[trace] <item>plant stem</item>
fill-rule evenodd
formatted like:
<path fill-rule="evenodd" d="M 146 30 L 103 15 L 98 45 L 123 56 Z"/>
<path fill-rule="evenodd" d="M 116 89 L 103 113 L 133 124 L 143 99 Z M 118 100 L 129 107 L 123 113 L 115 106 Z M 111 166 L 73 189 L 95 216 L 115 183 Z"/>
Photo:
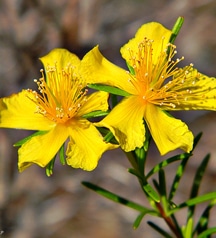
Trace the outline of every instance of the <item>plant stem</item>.
<path fill-rule="evenodd" d="M 169 227 L 172 232 L 176 235 L 176 238 L 182 238 L 182 236 L 178 231 L 175 226 L 171 218 L 167 216 L 165 212 L 164 211 L 163 206 L 162 208 L 161 203 L 156 203 L 156 205 L 162 217 L 166 223 Z"/>

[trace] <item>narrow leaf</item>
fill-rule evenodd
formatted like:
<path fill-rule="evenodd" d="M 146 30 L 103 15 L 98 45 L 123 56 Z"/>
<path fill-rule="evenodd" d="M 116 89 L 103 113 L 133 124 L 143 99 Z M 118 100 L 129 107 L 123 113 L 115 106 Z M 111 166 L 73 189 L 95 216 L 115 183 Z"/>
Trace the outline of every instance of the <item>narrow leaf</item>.
<path fill-rule="evenodd" d="M 47 131 L 38 131 L 34 133 L 27 137 L 26 137 L 23 139 L 15 143 L 14 146 L 15 147 L 21 146 L 33 137 L 35 136 L 42 135 L 47 133 Z"/>
<path fill-rule="evenodd" d="M 164 230 L 157 225 L 150 221 L 147 222 L 148 224 L 149 225 L 158 232 L 164 237 L 168 238 L 172 238 L 173 237 Z"/>
<path fill-rule="evenodd" d="M 187 153 L 182 153 L 184 154 L 180 154 L 172 157 L 165 160 L 164 160 L 151 169 L 147 175 L 146 174 L 146 178 L 148 178 L 152 175 L 160 170 L 160 169 L 165 167 L 174 162 L 185 159 L 186 158 L 191 156 L 191 155 Z"/>
<path fill-rule="evenodd" d="M 171 43 L 173 44 L 176 38 L 179 33 L 184 21 L 184 18 L 183 17 L 179 17 L 175 23 L 172 30 L 172 34 L 170 39 L 170 43 Z"/>
<path fill-rule="evenodd" d="M 113 109 L 118 103 L 118 95 L 112 94 L 110 95 L 111 99 L 111 106 L 112 104 L 111 109 Z"/>
<path fill-rule="evenodd" d="M 178 187 L 184 171 L 189 158 L 190 158 L 191 155 L 187 154 L 190 156 L 186 156 L 182 161 L 180 165 L 178 166 L 175 177 L 174 178 L 170 191 L 168 199 L 171 201 L 173 198 Z"/>
<path fill-rule="evenodd" d="M 144 190 L 150 198 L 151 198 L 156 202 L 158 202 L 156 203 L 160 202 L 160 197 L 157 192 L 153 189 L 151 185 L 147 183 L 147 185 L 146 183 L 143 187 Z"/>
<path fill-rule="evenodd" d="M 158 182 L 154 179 L 153 178 L 153 183 L 155 187 L 158 192 L 159 194 L 160 192 L 160 187 Z"/>
<path fill-rule="evenodd" d="M 164 170 L 160 169 L 159 172 L 159 183 L 160 195 L 164 197 L 166 197 L 166 182 Z"/>
<path fill-rule="evenodd" d="M 104 141 L 109 142 L 111 142 L 114 138 L 114 134 L 113 136 L 112 132 L 109 131 L 104 138 Z"/>
<path fill-rule="evenodd" d="M 215 234 L 216 232 L 216 227 L 211 227 L 213 228 L 210 228 L 204 231 L 200 234 L 196 237 L 198 238 L 206 238 L 212 234 Z"/>
<path fill-rule="evenodd" d="M 113 94 L 121 96 L 129 96 L 131 95 L 127 92 L 118 88 L 106 85 L 98 84 L 88 84 L 88 87 L 93 89 L 107 92 Z"/>
<path fill-rule="evenodd" d="M 202 136 L 202 132 L 200 132 L 200 134 L 199 132 L 195 138 L 194 137 L 194 142 L 192 152 L 194 150 Z"/>
<path fill-rule="evenodd" d="M 199 187 L 204 174 L 206 168 L 210 158 L 210 154 L 208 154 L 203 160 L 199 167 L 198 168 L 196 172 L 196 174 L 193 182 L 193 186 L 191 192 L 190 198 L 196 197 L 198 193 Z"/>
<path fill-rule="evenodd" d="M 216 192 L 212 192 L 202 195 L 196 197 L 188 200 L 182 203 L 175 208 L 169 211 L 169 215 L 172 214 L 173 214 L 181 209 L 185 207 L 192 206 L 208 201 L 216 199 Z"/>
<path fill-rule="evenodd" d="M 215 199 L 213 200 L 212 200 L 203 212 L 199 219 L 197 224 L 195 228 L 194 229 L 194 235 L 195 233 L 199 234 L 206 230 L 207 230 L 208 226 L 209 217 L 210 213 L 210 211 L 214 206 L 216 203 L 216 199 Z"/>
<path fill-rule="evenodd" d="M 181 227 L 180 227 L 174 214 L 172 214 L 171 217 L 172 220 L 176 229 L 179 234 L 183 234 L 182 233 Z M 183 238 L 183 236 L 181 237 Z"/>
<path fill-rule="evenodd" d="M 147 213 L 143 212 L 141 213 L 140 213 L 133 224 L 133 228 L 136 229 L 138 228 L 142 220 L 146 214 Z"/>
<path fill-rule="evenodd" d="M 163 169 L 160 169 L 159 172 L 159 191 L 160 191 L 159 193 L 161 197 L 161 202 L 163 205 L 165 215 L 166 213 L 167 215 L 167 211 L 170 205 L 169 204 L 167 200 L 166 184 L 166 182 L 165 173 Z"/>
<path fill-rule="evenodd" d="M 201 182 L 202 179 L 206 168 L 210 158 L 210 157 L 209 153 L 203 160 L 201 164 L 200 165 L 197 170 L 194 178 L 192 187 L 191 191 L 190 198 L 193 198 L 197 196 L 198 194 L 198 192 Z M 188 208 L 188 219 L 189 219 L 193 216 L 195 208 L 195 206 L 192 206 Z"/>
<path fill-rule="evenodd" d="M 146 160 L 147 153 L 144 149 L 143 147 L 139 148 L 136 148 L 135 150 L 135 154 L 137 163 L 138 169 L 141 175 L 144 177 L 145 164 Z"/>
<path fill-rule="evenodd" d="M 53 171 L 56 157 L 56 155 L 48 164 L 46 167 L 46 174 L 49 178 L 53 173 Z"/>
<path fill-rule="evenodd" d="M 140 180 L 144 179 L 143 178 L 138 171 L 132 168 L 130 168 L 129 167 L 128 172 L 134 175 Z"/>
<path fill-rule="evenodd" d="M 126 152 L 122 151 L 124 152 L 128 159 L 132 166 L 135 170 L 139 171 L 136 159 L 136 156 L 135 151 L 132 151 Z"/>
<path fill-rule="evenodd" d="M 193 220 L 191 217 L 187 222 L 187 224 L 185 228 L 184 229 L 184 233 L 183 231 L 184 235 L 184 238 L 191 238 L 192 237 L 193 225 Z"/>
<path fill-rule="evenodd" d="M 93 111 L 95 112 L 91 112 L 84 115 L 82 117 L 87 119 L 88 118 L 92 118 L 105 116 L 109 114 L 109 111 L 103 112 L 105 111 Z"/>
<path fill-rule="evenodd" d="M 65 165 L 66 164 L 65 159 L 64 148 L 64 144 L 63 144 L 60 149 L 59 152 L 59 158 L 62 165 Z"/>
<path fill-rule="evenodd" d="M 172 200 L 179 185 L 179 183 L 184 171 L 189 158 L 193 155 L 192 154 L 193 151 L 196 147 L 202 135 L 202 133 L 199 133 L 194 139 L 193 149 L 192 149 L 191 153 L 185 153 L 181 155 L 183 156 L 181 164 L 178 166 L 175 178 L 174 178 L 170 191 L 168 199 L 171 201 Z"/>
<path fill-rule="evenodd" d="M 133 67 L 129 65 L 130 64 L 126 61 L 127 66 L 129 70 L 132 75 L 135 75 L 135 71 Z"/>
<path fill-rule="evenodd" d="M 83 181 L 85 182 L 82 182 L 83 185 L 90 189 L 107 198 L 113 201 L 121 204 L 134 209 L 135 210 L 142 212 L 146 212 L 144 213 L 149 214 L 157 216 L 157 212 L 153 210 L 151 210 L 138 204 L 124 198 L 113 193 L 98 186 L 88 182 Z"/>

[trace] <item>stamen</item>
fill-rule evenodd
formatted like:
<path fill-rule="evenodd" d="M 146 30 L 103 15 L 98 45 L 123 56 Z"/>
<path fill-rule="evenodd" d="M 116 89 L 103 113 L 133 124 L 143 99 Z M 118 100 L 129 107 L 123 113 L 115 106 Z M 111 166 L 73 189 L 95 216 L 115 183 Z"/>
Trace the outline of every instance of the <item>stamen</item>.
<path fill-rule="evenodd" d="M 56 66 L 48 66 L 46 70 L 46 82 L 45 79 L 44 70 L 40 70 L 42 78 L 34 80 L 38 87 L 39 93 L 32 91 L 35 99 L 31 99 L 37 106 L 36 114 L 38 113 L 57 123 L 64 123 L 74 117 L 82 106 L 87 100 L 86 93 L 87 95 L 87 90 L 83 90 L 84 86 L 76 77 L 74 73 L 74 68 L 69 64 L 65 69 L 63 69 L 59 73 Z"/>
<path fill-rule="evenodd" d="M 177 64 L 183 60 L 185 60 L 183 56 L 174 60 L 173 58 L 177 53 L 176 46 L 169 43 L 166 47 L 162 44 L 161 52 L 158 56 L 158 58 L 155 58 L 153 50 L 153 46 L 154 42 L 145 38 L 139 45 L 136 53 L 132 49 L 128 49 L 130 57 L 129 62 L 134 69 L 135 75 L 131 75 L 129 72 L 130 77 L 128 80 L 135 88 L 139 97 L 143 100 L 143 103 L 149 102 L 150 103 L 155 104 L 167 109 L 167 108 L 174 109 L 181 106 L 185 101 L 190 100 L 194 100 L 193 97 L 194 89 L 197 93 L 197 90 L 195 86 L 197 81 L 199 80 L 200 74 L 194 75 L 193 63 L 183 68 L 178 68 Z M 200 100 L 206 96 L 203 92 L 199 92 L 200 94 Z M 168 83 L 164 81 L 169 80 Z"/>

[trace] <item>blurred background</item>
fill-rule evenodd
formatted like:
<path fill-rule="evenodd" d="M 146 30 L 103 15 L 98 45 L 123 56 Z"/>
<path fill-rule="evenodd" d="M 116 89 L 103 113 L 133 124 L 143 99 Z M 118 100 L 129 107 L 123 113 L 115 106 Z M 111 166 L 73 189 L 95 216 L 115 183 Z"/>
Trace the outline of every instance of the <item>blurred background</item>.
<path fill-rule="evenodd" d="M 125 68 L 125 63 L 121 58 L 119 51 L 120 47 L 130 39 L 141 25 L 150 21 L 158 21 L 167 27 L 171 29 L 177 18 L 182 15 L 185 19 L 183 27 L 176 41 L 179 57 L 185 56 L 184 64 L 194 63 L 195 67 L 201 72 L 211 76 L 216 76 L 216 1 L 212 0 L 204 1 L 198 0 L 67 0 L 0 0 L 0 96 L 4 97 L 17 92 L 24 88 L 35 88 L 33 78 L 39 78 L 42 66 L 38 59 L 56 47 L 62 47 L 75 52 L 80 58 L 98 43 L 102 52 L 108 59 Z M 32 166 L 21 174 L 17 171 L 17 148 L 11 146 L 17 141 L 29 134 L 24 131 L 0 129 L 0 237 L 15 238 L 65 238 L 74 237 L 78 238 L 95 237 L 111 238 L 160 237 L 145 224 L 147 220 L 155 221 L 150 217 L 146 217 L 138 229 L 133 231 L 132 224 L 138 214 L 130 209 L 114 203 L 103 198 L 82 186 L 81 181 L 89 181 L 145 205 L 147 201 L 140 191 L 137 179 L 127 172 L 129 163 L 120 150 L 107 152 L 100 161 L 98 168 L 91 173 L 57 165 L 54 170 L 54 175 L 48 178 L 44 170 L 36 166 Z M 203 112 L 180 112 L 175 115 L 188 123 L 190 128 L 195 134 L 203 130 L 204 135 L 194 157 L 189 164 L 188 171 L 181 186 L 176 202 L 181 202 L 187 199 L 194 171 L 206 153 L 211 152 L 212 156 L 208 172 L 205 177 L 201 192 L 215 191 L 216 179 L 216 139 L 215 114 Z M 153 145 L 149 155 L 148 162 L 149 169 L 162 159 Z M 171 177 L 174 173 L 175 164 L 168 172 Z M 216 225 L 216 217 L 212 216 L 211 224 Z M 180 213 L 179 217 L 183 225 L 185 220 Z M 166 227 L 163 222 L 158 221 L 162 226 Z"/>

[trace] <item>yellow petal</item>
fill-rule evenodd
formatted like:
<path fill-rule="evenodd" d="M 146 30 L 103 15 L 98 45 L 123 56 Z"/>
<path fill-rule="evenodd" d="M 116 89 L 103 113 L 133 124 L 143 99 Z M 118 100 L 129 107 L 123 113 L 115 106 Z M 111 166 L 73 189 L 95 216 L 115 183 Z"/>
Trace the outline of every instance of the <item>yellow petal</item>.
<path fill-rule="evenodd" d="M 179 120 L 172 117 L 163 111 L 158 107 L 155 106 L 151 104 L 147 104 L 145 111 L 145 115 L 144 118 L 147 123 L 148 127 L 153 138 L 161 154 L 162 155 L 163 155 L 178 148 L 179 148 L 189 153 L 192 149 L 193 143 L 193 134 L 189 130 L 186 124 Z"/>
<path fill-rule="evenodd" d="M 135 36 L 135 38 L 131 39 L 128 43 L 123 46 L 120 51 L 122 55 L 122 56 L 130 65 L 131 52 L 127 49 L 131 49 L 133 52 L 133 56 L 135 56 L 138 52 L 138 47 L 141 42 L 146 38 L 153 41 L 152 46 L 153 44 L 153 50 L 152 54 L 153 54 L 152 59 L 154 64 L 157 62 L 158 58 L 162 51 L 166 48 L 172 34 L 172 31 L 169 30 L 159 23 L 155 22 L 151 22 L 141 26 L 138 30 Z"/>
<path fill-rule="evenodd" d="M 29 91 L 25 90 L 17 94 L 14 94 L 9 97 L 1 98 L 0 101 L 0 127 L 8 128 L 12 128 L 32 130 L 48 130 L 52 128 L 55 124 L 51 121 L 46 118 L 42 115 L 38 113 L 36 113 L 37 109 L 37 108 L 36 104 L 30 99 L 34 99 L 33 93 Z"/>
<path fill-rule="evenodd" d="M 70 140 L 68 144 L 67 153 L 66 151 L 67 159 L 67 164 L 75 168 L 80 168 L 84 170 L 90 171 L 96 168 L 97 164 L 103 153 L 107 150 L 113 149 L 118 147 L 117 145 L 113 145 L 109 143 L 105 143 L 102 136 L 101 135 L 98 131 L 91 123 L 84 119 L 75 125 L 70 127 Z"/>
<path fill-rule="evenodd" d="M 184 73 L 187 68 L 186 66 L 185 68 L 179 69 L 179 73 L 174 77 L 172 81 L 173 87 L 170 88 L 170 90 L 173 94 L 177 96 L 178 103 L 173 102 L 177 106 L 172 110 L 216 110 L 216 78 L 206 76 L 198 72 L 196 69 L 192 68 L 186 74 Z"/>
<path fill-rule="evenodd" d="M 88 96 L 86 103 L 82 105 L 82 106 L 76 115 L 81 116 L 88 113 L 99 110 L 103 111 L 107 111 L 108 109 L 108 98 L 109 94 L 105 92 L 99 91 L 101 92 L 92 93 L 92 94 Z"/>
<path fill-rule="evenodd" d="M 108 116 L 106 116 L 103 120 L 96 124 L 97 126 L 109 128 L 111 132 L 112 132 L 122 148 L 124 150 L 127 152 L 133 150 L 137 147 L 141 148 L 145 139 L 145 130 L 143 122 L 143 118 L 144 108 L 139 102 L 136 96 L 131 96 L 128 98 L 126 98 L 115 107 L 113 109 Z"/>
<path fill-rule="evenodd" d="M 33 164 L 36 164 L 42 167 L 45 167 L 54 157 L 68 137 L 68 128 L 60 124 L 53 129 L 45 134 L 33 137 L 24 144 L 22 146 L 18 151 L 19 157 L 18 167 L 20 172 L 21 172 Z"/>
<path fill-rule="evenodd" d="M 98 48 L 98 46 L 96 46 L 90 51 L 86 54 L 81 63 L 80 72 L 81 76 L 86 79 L 87 83 L 91 84 L 92 83 L 98 83 L 105 84 L 117 87 L 127 92 L 132 94 L 136 94 L 136 89 L 131 84 L 128 79 L 130 79 L 128 72 L 117 66 L 113 64 L 104 57 L 103 56 L 100 52 Z"/>
<path fill-rule="evenodd" d="M 80 64 L 80 59 L 74 54 L 65 49 L 57 48 L 51 51 L 46 55 L 40 58 L 40 59 L 44 66 L 44 67 L 46 71 L 47 67 L 53 67 L 58 71 L 56 72 L 61 72 L 62 70 L 67 68 L 67 67 L 72 65 L 76 73 Z"/>

